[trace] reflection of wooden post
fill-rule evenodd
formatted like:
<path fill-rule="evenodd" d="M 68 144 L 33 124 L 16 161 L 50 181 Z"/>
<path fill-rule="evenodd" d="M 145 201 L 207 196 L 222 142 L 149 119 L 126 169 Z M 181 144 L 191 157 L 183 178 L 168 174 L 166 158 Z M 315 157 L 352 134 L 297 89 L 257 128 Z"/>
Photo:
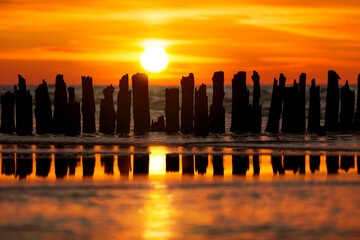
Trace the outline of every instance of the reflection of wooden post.
<path fill-rule="evenodd" d="M 67 94 L 66 83 L 64 82 L 63 75 L 58 75 L 57 74 L 56 79 L 54 98 L 54 132 L 57 133 L 65 133 L 66 123 L 65 118 L 66 120 L 66 112 L 67 98 Z"/>
<path fill-rule="evenodd" d="M 249 168 L 249 156 L 232 155 L 232 163 L 233 169 L 232 174 L 235 175 L 246 175 L 246 173 Z"/>
<path fill-rule="evenodd" d="M 195 155 L 195 170 L 199 172 L 197 173 L 201 175 L 206 174 L 206 170 L 208 165 L 208 156 L 206 155 Z"/>
<path fill-rule="evenodd" d="M 99 126 L 99 132 L 101 132 L 107 134 L 111 134 L 115 132 L 116 113 L 114 108 L 113 97 L 114 87 L 111 85 L 106 87 L 103 91 L 104 97 L 105 98 L 101 100 L 100 107 L 100 114 L 99 119 L 100 117 Z"/>
<path fill-rule="evenodd" d="M 30 93 L 31 92 L 26 89 L 26 80 L 20 75 L 18 75 L 19 81 L 18 86 L 14 86 L 16 101 L 16 133 L 19 135 L 31 135 L 32 133 L 32 127 L 33 123 L 32 114 L 32 97 Z"/>
<path fill-rule="evenodd" d="M 1 132 L 11 134 L 15 132 L 14 112 L 14 108 L 15 100 L 14 94 L 9 91 L 8 90 L 5 94 L 1 96 Z"/>
<path fill-rule="evenodd" d="M 148 78 L 146 74 L 138 73 L 132 76 L 133 98 L 133 107 L 134 129 L 134 134 L 144 134 L 150 131 L 150 116 L 149 103 L 148 82 Z"/>
<path fill-rule="evenodd" d="M 260 89 L 260 78 L 259 74 L 255 71 L 253 71 L 252 79 L 253 81 L 253 103 L 251 107 L 250 120 L 249 124 L 250 126 L 250 130 L 253 132 L 261 132 L 262 118 L 262 105 L 260 105 L 260 96 L 261 98 Z"/>
<path fill-rule="evenodd" d="M 328 71 L 328 83 L 327 92 L 326 105 L 325 120 L 325 124 L 326 130 L 330 131 L 334 131 L 338 130 L 338 124 L 339 102 L 339 91 L 338 82 L 340 78 L 336 72 L 332 70 Z"/>
<path fill-rule="evenodd" d="M 259 155 L 253 155 L 253 167 L 254 175 L 259 175 L 260 171 L 260 168 Z"/>
<path fill-rule="evenodd" d="M 321 110 L 320 99 L 320 87 L 315 85 L 315 79 L 311 80 L 310 95 L 309 111 L 308 120 L 308 126 L 307 130 L 310 132 L 316 132 L 319 130 L 320 126 L 320 114 Z"/>
<path fill-rule="evenodd" d="M 177 154 L 166 154 L 166 172 L 179 172 L 179 155 Z"/>
<path fill-rule="evenodd" d="M 360 74 L 358 75 L 357 86 L 357 108 L 354 121 L 354 126 L 356 130 L 360 130 Z"/>
<path fill-rule="evenodd" d="M 248 128 L 249 124 L 249 92 L 246 85 L 246 72 L 237 72 L 232 80 L 232 117 L 231 126 L 230 130 L 233 132 L 242 133 L 246 132 L 250 129 Z"/>
<path fill-rule="evenodd" d="M 81 131 L 81 120 L 80 107 L 80 103 L 76 101 L 75 100 L 75 90 L 72 86 L 68 88 L 69 98 L 69 102 L 67 103 L 66 112 L 66 135 L 74 136 L 75 135 L 79 135 Z"/>
<path fill-rule="evenodd" d="M 83 169 L 83 178 L 86 177 L 92 177 L 94 175 L 95 163 L 95 157 L 83 157 L 82 161 Z"/>
<path fill-rule="evenodd" d="M 285 87 L 286 79 L 282 73 L 281 72 L 279 80 L 279 84 L 278 86 L 277 81 L 275 78 L 274 80 L 272 96 L 269 112 L 268 120 L 266 128 L 266 131 L 272 133 L 278 133 L 279 131 L 279 123 L 281 115 L 282 110 L 283 92 Z"/>
<path fill-rule="evenodd" d="M 319 171 L 320 163 L 320 156 L 318 155 L 310 155 L 310 171 L 313 173 L 315 173 L 315 171 Z"/>
<path fill-rule="evenodd" d="M 194 174 L 194 164 L 193 155 L 182 155 L 182 174 Z"/>
<path fill-rule="evenodd" d="M 181 132 L 184 133 L 192 133 L 193 131 L 193 123 L 194 119 L 193 110 L 193 106 L 194 84 L 194 76 L 191 72 L 188 77 L 182 77 L 181 83 L 182 91 L 182 95 L 181 116 Z"/>
<path fill-rule="evenodd" d="M 166 128 L 166 132 L 169 133 L 174 133 L 179 131 L 179 89 L 175 88 L 167 88 L 165 91 L 165 108 Z"/>
<path fill-rule="evenodd" d="M 129 175 L 129 174 L 131 170 L 131 156 L 129 155 L 119 155 L 118 158 L 118 168 L 121 175 Z"/>
<path fill-rule="evenodd" d="M 34 110 L 35 114 L 36 122 L 36 133 L 38 134 L 42 134 L 51 133 L 52 131 L 52 114 L 51 103 L 46 82 L 43 79 L 43 83 L 38 86 L 35 91 L 35 98 L 36 106 Z"/>
<path fill-rule="evenodd" d="M 88 77 L 82 76 L 82 105 L 83 127 L 83 133 L 95 133 L 96 131 L 95 118 L 95 113 L 96 109 L 95 102 L 93 86 L 92 81 L 92 77 L 86 76 Z"/>
<path fill-rule="evenodd" d="M 328 174 L 338 174 L 339 166 L 339 156 L 335 156 L 337 155 L 333 156 L 326 156 L 326 162 Z"/>
<path fill-rule="evenodd" d="M 345 86 L 341 88 L 341 102 L 340 123 L 340 129 L 344 131 L 348 131 L 353 130 L 354 108 L 355 110 L 355 92 L 350 90 L 348 83 L 348 81 L 347 80 Z"/>
<path fill-rule="evenodd" d="M 209 124 L 209 128 L 210 132 L 217 133 L 221 133 L 225 132 L 225 109 L 223 106 L 223 101 L 225 93 L 224 92 L 224 72 L 220 71 L 222 72 L 215 72 L 212 79 L 213 83 L 213 95 L 212 104 L 210 107 Z"/>
<path fill-rule="evenodd" d="M 223 160 L 223 156 L 221 155 L 213 155 L 213 167 L 214 171 L 213 174 L 216 175 L 222 175 L 220 176 L 224 175 L 224 169 Z"/>
<path fill-rule="evenodd" d="M 118 94 L 117 101 L 117 128 L 116 132 L 126 134 L 130 132 L 130 119 L 131 97 L 131 91 L 129 91 L 128 76 L 128 74 L 127 74 L 123 76 L 119 82 L 120 89 Z"/>
<path fill-rule="evenodd" d="M 199 88 L 195 90 L 195 130 L 194 132 L 196 136 L 206 136 L 209 134 L 208 125 L 208 101 L 206 93 L 206 85 L 202 84 Z"/>
<path fill-rule="evenodd" d="M 139 155 L 135 154 L 134 156 L 133 167 L 133 174 L 149 174 L 149 155 Z"/>

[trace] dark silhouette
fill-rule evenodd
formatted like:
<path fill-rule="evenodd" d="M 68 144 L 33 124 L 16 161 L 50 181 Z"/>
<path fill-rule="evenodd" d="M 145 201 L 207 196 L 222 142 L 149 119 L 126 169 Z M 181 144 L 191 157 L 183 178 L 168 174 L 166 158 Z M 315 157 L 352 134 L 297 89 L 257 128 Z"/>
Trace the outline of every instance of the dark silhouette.
<path fill-rule="evenodd" d="M 131 91 L 129 91 L 129 87 L 128 74 L 126 74 L 120 79 L 119 84 L 120 89 L 118 93 L 117 100 L 117 127 L 116 132 L 122 134 L 128 134 L 130 131 L 130 119 L 131 97 Z"/>
<path fill-rule="evenodd" d="M 194 164 L 193 155 L 182 155 L 182 174 L 194 174 Z"/>
<path fill-rule="evenodd" d="M 213 165 L 213 170 L 214 168 L 213 174 L 216 175 L 223 176 L 224 174 L 224 173 L 223 156 L 221 155 L 215 154 L 217 155 L 213 155 L 213 161 L 212 159 Z"/>
<path fill-rule="evenodd" d="M 233 155 L 232 158 L 232 164 L 233 168 L 232 173 L 234 175 L 246 175 L 246 173 L 249 169 L 249 155 L 244 156 L 240 155 Z"/>
<path fill-rule="evenodd" d="M 2 164 L 1 173 L 7 175 L 14 175 L 15 173 L 15 161 L 14 156 L 7 156 L 3 154 L 2 155 Z"/>
<path fill-rule="evenodd" d="M 81 132 L 81 120 L 80 107 L 80 103 L 76 101 L 75 100 L 75 90 L 72 86 L 68 88 L 69 97 L 69 101 L 66 106 L 66 126 L 65 131 L 66 135 L 72 136 L 79 135 Z"/>
<path fill-rule="evenodd" d="M 341 156 L 340 168 L 346 171 L 347 173 L 350 168 L 355 168 L 355 156 L 354 156 L 345 155 Z"/>
<path fill-rule="evenodd" d="M 306 129 L 306 74 L 302 72 L 299 78 L 299 111 L 298 116 L 299 114 L 299 119 L 297 120 L 298 124 L 298 132 L 304 132 Z"/>
<path fill-rule="evenodd" d="M 48 91 L 47 84 L 45 80 L 43 80 L 43 83 L 38 86 L 35 91 L 35 98 L 36 106 L 34 110 L 35 114 L 36 122 L 36 133 L 39 134 L 44 134 L 51 133 L 52 131 L 52 114 L 51 103 Z"/>
<path fill-rule="evenodd" d="M 353 125 L 355 106 L 355 91 L 351 91 L 349 87 L 348 81 L 347 80 L 345 86 L 341 88 L 341 105 L 340 120 L 340 124 L 339 126 L 342 131 L 349 131 L 353 130 L 354 125 Z"/>
<path fill-rule="evenodd" d="M 138 154 L 134 155 L 133 168 L 133 174 L 149 174 L 149 154 L 143 155 L 136 155 Z M 135 94 L 135 91 L 134 92 Z"/>
<path fill-rule="evenodd" d="M 3 95 L 1 95 L 1 132 L 3 133 L 12 134 L 15 132 L 15 128 L 14 111 L 15 98 L 14 94 L 9 91 L 8 91 Z"/>
<path fill-rule="evenodd" d="M 327 131 L 337 131 L 338 129 L 338 125 L 339 103 L 339 91 L 338 82 L 340 78 L 336 72 L 332 70 L 331 70 L 329 71 L 328 72 L 328 77 L 327 96 L 326 101 L 325 122 L 325 126 Z"/>
<path fill-rule="evenodd" d="M 266 129 L 265 131 L 271 133 L 278 133 L 279 131 L 279 123 L 281 115 L 282 109 L 283 94 L 285 86 L 286 80 L 286 79 L 282 73 L 281 72 L 279 80 L 279 84 L 278 86 L 277 81 L 275 78 L 274 80 L 272 96 L 269 112 L 268 120 L 267 124 Z"/>
<path fill-rule="evenodd" d="M 32 135 L 33 118 L 32 117 L 32 96 L 28 90 L 26 88 L 26 80 L 20 75 L 18 75 L 19 81 L 18 86 L 14 86 L 16 101 L 16 134 L 19 135 Z"/>
<path fill-rule="evenodd" d="M 165 107 L 166 127 L 166 132 L 170 134 L 175 133 L 179 131 L 179 89 L 175 88 L 167 88 L 165 91 Z"/>
<path fill-rule="evenodd" d="M 260 89 L 260 78 L 257 72 L 253 71 L 252 79 L 253 81 L 253 102 L 251 107 L 250 105 L 250 114 L 249 127 L 251 132 L 257 133 L 261 132 L 262 120 L 262 105 L 260 105 L 260 96 L 261 98 Z"/>
<path fill-rule="evenodd" d="M 253 155 L 253 167 L 254 175 L 259 175 L 260 171 L 260 168 L 259 155 Z"/>
<path fill-rule="evenodd" d="M 273 172 L 275 176 L 278 173 L 282 175 L 283 174 L 285 174 L 285 170 L 282 163 L 282 157 L 280 156 L 271 156 L 271 163 L 273 168 Z"/>
<path fill-rule="evenodd" d="M 100 107 L 100 115 L 99 128 L 99 132 L 107 134 L 113 134 L 115 131 L 116 113 L 114 108 L 113 97 L 114 87 L 111 85 L 106 87 L 103 91 L 104 97 L 105 98 L 101 100 Z"/>
<path fill-rule="evenodd" d="M 246 85 L 246 72 L 237 72 L 232 80 L 232 115 L 230 131 L 238 133 L 244 133 L 249 131 L 249 92 Z"/>
<path fill-rule="evenodd" d="M 54 98 L 54 133 L 65 133 L 66 127 L 66 116 L 67 96 L 67 91 L 66 84 L 63 79 L 63 75 L 56 75 L 56 80 Z"/>
<path fill-rule="evenodd" d="M 83 157 L 82 161 L 83 169 L 83 177 L 92 177 L 94 174 L 95 162 L 95 158 L 93 157 Z"/>
<path fill-rule="evenodd" d="M 92 81 L 92 77 L 86 76 L 88 77 L 82 76 L 82 107 L 83 129 L 83 133 L 95 133 L 96 131 L 95 118 L 95 113 L 96 109 L 95 102 L 93 86 Z"/>
<path fill-rule="evenodd" d="M 108 155 L 104 156 L 101 156 L 101 165 L 104 166 L 104 173 L 108 175 L 113 175 L 114 173 L 114 159 L 113 155 Z"/>
<path fill-rule="evenodd" d="M 338 174 L 339 166 L 339 156 L 333 156 L 329 155 L 331 156 L 326 156 L 326 162 L 328 174 Z"/>
<path fill-rule="evenodd" d="M 80 161 L 80 159 L 76 157 L 72 157 L 68 159 L 69 171 L 69 175 L 75 175 L 75 171 L 77 166 L 79 165 Z"/>
<path fill-rule="evenodd" d="M 31 155 L 27 156 L 23 156 L 17 155 L 16 166 L 16 170 L 15 177 L 19 177 L 19 179 L 24 179 L 29 175 L 31 174 L 33 170 L 33 166 L 32 157 Z"/>
<path fill-rule="evenodd" d="M 60 156 L 60 157 L 55 155 L 55 172 L 56 178 L 60 178 L 59 179 L 66 177 L 68 173 L 68 159 Z"/>
<path fill-rule="evenodd" d="M 166 172 L 179 172 L 179 155 L 177 154 L 166 154 Z"/>
<path fill-rule="evenodd" d="M 209 134 L 208 121 L 208 101 L 206 93 L 206 85 L 202 84 L 199 88 L 195 90 L 195 125 L 194 132 L 195 136 L 206 136 Z"/>
<path fill-rule="evenodd" d="M 130 155 L 119 155 L 118 158 L 118 165 L 119 171 L 121 175 L 129 175 L 129 173 L 131 170 L 131 160 Z"/>
<path fill-rule="evenodd" d="M 152 120 L 151 122 L 151 126 L 150 131 L 153 132 L 161 132 L 165 131 L 165 121 L 164 116 L 160 116 L 157 121 Z"/>
<path fill-rule="evenodd" d="M 134 129 L 134 134 L 144 134 L 149 132 L 150 128 L 150 114 L 149 103 L 148 82 L 148 78 L 146 74 L 138 73 L 132 76 L 133 99 L 133 107 Z"/>
<path fill-rule="evenodd" d="M 208 156 L 206 155 L 195 155 L 195 170 L 199 172 L 197 173 L 201 175 L 206 174 L 206 172 L 208 164 Z"/>
<path fill-rule="evenodd" d="M 316 86 L 315 82 L 315 78 L 311 81 L 310 94 L 309 112 L 308 119 L 308 124 L 307 131 L 312 132 L 318 132 L 320 128 L 320 117 L 321 113 L 320 96 L 320 86 Z"/>
<path fill-rule="evenodd" d="M 182 77 L 181 82 L 182 99 L 181 110 L 181 132 L 186 134 L 194 132 L 193 131 L 194 111 L 193 107 L 194 87 L 194 76 L 191 72 L 188 77 Z"/>
<path fill-rule="evenodd" d="M 358 75 L 357 84 L 357 106 L 354 122 L 354 126 L 357 131 L 359 131 L 360 129 L 360 74 Z"/>
<path fill-rule="evenodd" d="M 297 156 L 299 155 L 284 155 L 283 158 L 284 169 L 287 170 L 292 170 L 294 174 L 298 172 L 301 174 L 305 174 L 305 155 Z"/>
<path fill-rule="evenodd" d="M 310 155 L 310 171 L 313 173 L 315 173 L 315 171 L 319 171 L 320 165 L 320 156 L 318 155 Z"/>
<path fill-rule="evenodd" d="M 221 72 L 215 72 L 212 79 L 213 83 L 213 92 L 212 105 L 210 106 L 209 125 L 209 131 L 215 133 L 224 133 L 225 131 L 225 109 L 223 105 L 223 100 L 225 95 L 224 88 L 224 72 L 220 71 Z"/>
<path fill-rule="evenodd" d="M 36 157 L 36 176 L 43 177 L 47 177 L 49 175 L 51 164 L 51 156 L 45 156 L 41 157 Z"/>

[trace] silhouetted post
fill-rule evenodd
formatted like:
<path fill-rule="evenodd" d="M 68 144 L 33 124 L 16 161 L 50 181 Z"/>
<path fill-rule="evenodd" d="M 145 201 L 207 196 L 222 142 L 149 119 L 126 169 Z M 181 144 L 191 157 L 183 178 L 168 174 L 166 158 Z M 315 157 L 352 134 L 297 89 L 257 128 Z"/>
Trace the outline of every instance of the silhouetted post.
<path fill-rule="evenodd" d="M 94 175 L 95 163 L 95 158 L 93 157 L 83 157 L 82 161 L 83 169 L 83 178 L 90 177 L 92 177 Z"/>
<path fill-rule="evenodd" d="M 299 117 L 297 120 L 298 124 L 297 127 L 297 131 L 300 132 L 304 132 L 306 129 L 306 74 L 302 72 L 299 78 L 299 109 L 298 113 Z"/>
<path fill-rule="evenodd" d="M 243 133 L 249 131 L 249 92 L 246 85 L 246 72 L 237 72 L 232 80 L 232 118 L 230 130 L 237 133 Z"/>
<path fill-rule="evenodd" d="M 253 165 L 254 175 L 259 175 L 260 171 L 259 155 L 253 155 Z"/>
<path fill-rule="evenodd" d="M 316 86 L 315 82 L 315 78 L 311 81 L 310 94 L 309 112 L 308 119 L 308 125 L 307 130 L 310 132 L 315 132 L 319 131 L 320 125 L 320 116 L 321 112 L 320 97 L 320 86 Z"/>
<path fill-rule="evenodd" d="M 75 135 L 79 135 L 81 132 L 81 120 L 80 107 L 80 103 L 76 101 L 75 100 L 75 90 L 72 86 L 68 88 L 69 98 L 69 102 L 67 103 L 66 110 L 66 135 L 75 136 Z"/>
<path fill-rule="evenodd" d="M 179 155 L 177 154 L 166 154 L 166 172 L 179 172 Z"/>
<path fill-rule="evenodd" d="M 144 134 L 150 131 L 150 116 L 149 103 L 148 82 L 148 78 L 146 74 L 138 73 L 132 76 L 133 99 L 133 107 L 134 129 L 134 134 Z"/>
<path fill-rule="evenodd" d="M 215 133 L 224 133 L 225 131 L 225 109 L 223 105 L 223 100 L 225 95 L 224 90 L 224 72 L 220 71 L 221 72 L 215 72 L 212 79 L 213 83 L 213 92 L 212 105 L 210 106 L 209 125 L 209 131 Z"/>
<path fill-rule="evenodd" d="M 339 91 L 338 82 L 340 78 L 336 72 L 332 70 L 328 71 L 328 81 L 327 94 L 326 103 L 325 120 L 325 124 L 326 130 L 331 131 L 337 131 L 338 129 L 338 125 L 339 103 Z"/>
<path fill-rule="evenodd" d="M 274 80 L 272 96 L 269 112 L 268 120 L 265 132 L 275 133 L 279 133 L 279 123 L 281 115 L 282 110 L 283 92 L 285 87 L 286 79 L 282 73 L 281 72 L 279 80 L 279 84 L 278 86 L 277 81 L 275 78 Z"/>
<path fill-rule="evenodd" d="M 129 175 L 129 173 L 131 170 L 131 156 L 129 155 L 119 155 L 118 158 L 118 168 L 121 175 Z"/>
<path fill-rule="evenodd" d="M 294 79 L 294 83 L 293 87 L 285 87 L 284 90 L 283 100 L 284 100 L 283 106 L 282 119 L 282 126 L 281 131 L 284 132 L 297 132 L 297 128 L 296 123 L 298 122 L 299 116 L 299 97 L 298 86 L 295 80 Z"/>
<path fill-rule="evenodd" d="M 355 116 L 354 121 L 354 127 L 356 130 L 360 130 L 360 74 L 358 75 L 357 86 L 357 107 Z"/>
<path fill-rule="evenodd" d="M 350 168 L 354 168 L 355 166 L 355 156 L 343 155 L 345 156 L 341 156 L 340 168 L 346 171 L 347 173 Z"/>
<path fill-rule="evenodd" d="M 275 176 L 277 173 L 281 174 L 285 174 L 285 170 L 283 166 L 281 156 L 271 156 L 271 163 L 273 168 L 273 172 Z"/>
<path fill-rule="evenodd" d="M 131 97 L 131 91 L 129 91 L 129 89 L 128 74 L 127 74 L 123 76 L 119 82 L 119 85 L 120 89 L 118 93 L 117 102 L 117 128 L 116 132 L 122 134 L 126 134 L 130 132 L 130 119 Z"/>
<path fill-rule="evenodd" d="M 195 90 L 195 127 L 194 132 L 195 136 L 206 136 L 209 134 L 208 123 L 208 101 L 206 93 L 206 85 L 202 84 L 199 88 Z"/>
<path fill-rule="evenodd" d="M 235 175 L 246 175 L 246 173 L 249 168 L 249 156 L 247 155 L 248 156 L 233 155 L 232 158 L 232 163 L 233 169 L 232 174 Z"/>
<path fill-rule="evenodd" d="M 224 173 L 223 156 L 221 155 L 215 154 L 217 155 L 213 155 L 213 170 L 214 168 L 213 174 L 215 175 L 219 175 L 223 176 L 224 174 Z"/>
<path fill-rule="evenodd" d="M 111 85 L 106 87 L 103 91 L 104 97 L 105 98 L 101 100 L 100 107 L 100 114 L 99 119 L 100 117 L 99 126 L 99 132 L 107 134 L 113 134 L 115 131 L 116 113 L 114 108 L 113 97 L 114 87 Z"/>
<path fill-rule="evenodd" d="M 8 91 L 3 95 L 1 97 L 1 132 L 11 134 L 15 132 L 14 112 L 15 97 L 14 94 L 9 91 Z"/>
<path fill-rule="evenodd" d="M 26 89 L 26 80 L 20 75 L 18 75 L 19 81 L 18 86 L 14 86 L 16 101 L 16 133 L 19 135 L 31 135 L 32 133 L 33 118 L 32 117 L 32 97 L 30 93 L 31 92 Z"/>
<path fill-rule="evenodd" d="M 101 156 L 101 165 L 104 166 L 104 173 L 108 175 L 113 175 L 114 173 L 114 156 L 112 155 L 108 155 L 104 156 Z"/>
<path fill-rule="evenodd" d="M 3 153 L 2 156 L 2 160 L 1 173 L 7 175 L 14 175 L 15 173 L 15 156 L 13 155 L 7 155 Z"/>
<path fill-rule="evenodd" d="M 56 80 L 54 98 L 54 133 L 65 133 L 66 125 L 66 113 L 67 97 L 67 93 L 66 84 L 63 79 L 63 75 L 56 75 Z"/>
<path fill-rule="evenodd" d="M 182 77 L 181 81 L 182 93 L 181 117 L 181 132 L 184 133 L 192 133 L 193 131 L 194 112 L 193 108 L 193 104 L 194 98 L 193 100 L 194 90 L 194 76 L 191 72 L 188 77 Z"/>
<path fill-rule="evenodd" d="M 339 169 L 339 156 L 326 156 L 326 162 L 328 174 L 337 174 Z"/>
<path fill-rule="evenodd" d="M 149 154 L 143 155 L 136 155 L 138 154 L 134 155 L 133 168 L 133 174 L 149 174 Z M 135 95 L 135 90 L 134 93 Z"/>
<path fill-rule="evenodd" d="M 355 109 L 355 92 L 350 90 L 348 83 L 348 81 L 347 80 L 345 86 L 341 88 L 341 102 L 340 123 L 340 129 L 344 131 L 349 131 L 353 130 L 354 111 Z"/>
<path fill-rule="evenodd" d="M 164 116 L 160 116 L 159 118 L 158 116 L 158 120 L 152 120 L 151 123 L 151 127 L 150 131 L 155 132 L 161 132 L 165 131 L 165 123 Z"/>
<path fill-rule="evenodd" d="M 193 155 L 182 155 L 182 174 L 194 174 L 194 164 Z"/>
<path fill-rule="evenodd" d="M 206 155 L 195 155 L 195 170 L 199 172 L 197 173 L 201 175 L 206 174 L 206 172 L 208 164 L 208 156 Z"/>
<path fill-rule="evenodd" d="M 165 108 L 166 128 L 166 132 L 171 134 L 179 131 L 179 89 L 175 88 L 166 88 L 165 93 Z"/>
<path fill-rule="evenodd" d="M 36 106 L 34 110 L 35 114 L 36 122 L 36 133 L 38 134 L 42 134 L 51 133 L 52 131 L 52 114 L 51 103 L 48 91 L 47 84 L 45 80 L 43 80 L 43 83 L 38 86 L 35 91 L 35 96 Z"/>
<path fill-rule="evenodd" d="M 251 131 L 256 133 L 261 132 L 262 120 L 262 105 L 260 105 L 260 96 L 261 98 L 260 89 L 260 77 L 256 71 L 253 71 L 252 79 L 253 81 L 253 102 L 251 107 L 250 120 L 250 129 Z"/>
<path fill-rule="evenodd" d="M 63 178 L 67 176 L 68 172 L 68 159 L 60 157 L 60 158 L 55 155 L 55 172 L 56 178 Z"/>
<path fill-rule="evenodd" d="M 94 93 L 92 79 L 92 77 L 86 76 L 88 77 L 82 76 L 82 107 L 83 129 L 83 133 L 95 133 L 96 131 L 95 118 L 95 110 L 96 112 Z"/>

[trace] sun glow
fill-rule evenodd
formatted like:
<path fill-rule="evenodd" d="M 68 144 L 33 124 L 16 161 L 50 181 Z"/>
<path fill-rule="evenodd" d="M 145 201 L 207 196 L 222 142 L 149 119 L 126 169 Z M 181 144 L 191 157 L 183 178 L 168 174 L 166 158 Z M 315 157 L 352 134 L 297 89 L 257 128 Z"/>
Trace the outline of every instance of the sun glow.
<path fill-rule="evenodd" d="M 150 72 L 155 72 L 153 73 L 159 72 L 163 70 L 167 67 L 169 60 L 169 58 L 167 54 L 162 47 L 149 47 L 145 49 L 145 50 L 141 55 L 140 60 L 142 67 L 146 70 Z"/>

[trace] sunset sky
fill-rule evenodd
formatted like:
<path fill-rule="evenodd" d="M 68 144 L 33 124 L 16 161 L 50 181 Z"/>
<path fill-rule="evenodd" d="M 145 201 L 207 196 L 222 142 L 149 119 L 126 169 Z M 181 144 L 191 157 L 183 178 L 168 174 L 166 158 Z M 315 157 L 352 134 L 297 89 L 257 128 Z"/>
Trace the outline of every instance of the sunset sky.
<path fill-rule="evenodd" d="M 146 72 L 140 65 L 140 55 L 147 46 L 159 46 L 164 48 L 169 55 L 169 66 L 160 73 L 149 73 L 149 83 L 156 85 L 179 85 L 181 77 L 194 72 L 196 84 L 205 83 L 210 85 L 213 71 L 225 71 L 225 84 L 230 84 L 233 75 L 238 71 L 247 71 L 249 84 L 252 71 L 258 70 L 263 84 L 271 84 L 274 77 L 278 77 L 280 72 L 284 73 L 290 83 L 302 72 L 308 73 L 308 84 L 314 76 L 319 83 L 327 83 L 327 70 L 334 69 L 342 77 L 341 85 L 346 80 L 355 84 L 360 70 L 360 1 L 356 0 L 337 1 L 333 0 L 306 0 L 302 1 L 288 0 L 223 1 L 203 0 L 180 1 L 152 0 L 117 1 L 113 0 L 96 1 L 86 0 L 36 0 L 32 1 L 14 0 L 0 0 L 0 84 L 16 84 L 18 72 L 25 77 L 29 84 L 39 84 L 43 78 L 50 84 L 54 83 L 56 74 L 64 74 L 65 81 L 69 84 L 81 84 L 81 75 L 92 75 L 95 84 L 111 84 L 118 85 L 118 81 L 124 73 Z"/>

